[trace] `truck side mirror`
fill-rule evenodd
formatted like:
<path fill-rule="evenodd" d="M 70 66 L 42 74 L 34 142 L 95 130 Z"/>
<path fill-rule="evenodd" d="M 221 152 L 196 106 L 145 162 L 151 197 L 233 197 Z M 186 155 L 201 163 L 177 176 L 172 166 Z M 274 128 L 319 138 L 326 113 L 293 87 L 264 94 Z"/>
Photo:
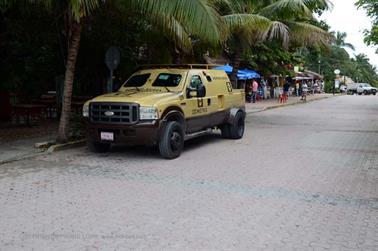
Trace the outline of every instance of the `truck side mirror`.
<path fill-rule="evenodd" d="M 187 87 L 186 92 L 186 96 L 187 98 L 198 97 L 205 97 L 206 95 L 206 89 L 204 85 L 200 85 L 195 89 L 196 88 Z"/>
<path fill-rule="evenodd" d="M 186 97 L 189 98 L 196 97 L 198 96 L 198 92 L 197 89 L 194 89 L 190 87 L 187 87 L 186 92 Z"/>

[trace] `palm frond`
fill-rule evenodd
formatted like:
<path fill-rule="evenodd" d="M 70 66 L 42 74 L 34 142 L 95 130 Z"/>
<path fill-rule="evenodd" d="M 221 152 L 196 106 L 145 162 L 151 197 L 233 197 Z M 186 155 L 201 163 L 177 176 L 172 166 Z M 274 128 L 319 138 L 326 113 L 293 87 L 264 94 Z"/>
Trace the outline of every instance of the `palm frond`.
<path fill-rule="evenodd" d="M 328 47 L 330 45 L 334 38 L 331 34 L 316 26 L 312 25 L 308 23 L 300 22 L 285 22 L 288 27 L 289 27 L 290 31 L 290 36 L 291 42 L 300 44 L 304 46 L 324 47 Z"/>
<path fill-rule="evenodd" d="M 307 1 L 313 1 L 311 0 L 279 0 L 259 10 L 259 13 L 271 19 L 291 20 L 300 19 L 313 19 L 313 14 L 309 7 L 306 4 Z"/>
<path fill-rule="evenodd" d="M 72 17 L 77 21 L 78 21 L 82 18 L 88 16 L 96 9 L 102 4 L 105 2 L 101 0 L 70 0 L 70 9 Z"/>
<path fill-rule="evenodd" d="M 228 29 L 230 33 L 237 32 L 243 30 L 252 32 L 256 32 L 258 33 L 267 35 L 271 26 L 271 21 L 268 19 L 262 16 L 253 14 L 229 14 L 231 15 L 226 15 L 222 17 L 222 18 Z"/>
<path fill-rule="evenodd" d="M 245 39 L 249 40 L 250 44 L 253 43 L 276 39 L 282 41 L 283 47 L 287 48 L 289 43 L 290 38 L 289 33 L 289 29 L 284 23 L 276 21 L 272 21 L 262 16 L 253 14 L 234 14 L 224 16 L 223 18 L 231 34 L 239 33 L 238 37 L 248 36 Z"/>
<path fill-rule="evenodd" d="M 269 32 L 269 39 L 272 40 L 274 39 L 282 41 L 282 46 L 286 49 L 288 48 L 290 39 L 290 33 L 289 29 L 287 25 L 281 22 L 275 21 L 273 21 Z"/>
<path fill-rule="evenodd" d="M 345 43 L 344 46 L 345 47 L 349 48 L 354 51 L 355 49 L 355 47 L 350 43 Z"/>
<path fill-rule="evenodd" d="M 328 10 L 333 8 L 333 3 L 329 0 L 304 0 L 305 5 L 311 10 L 313 11 L 320 10 Z"/>
<path fill-rule="evenodd" d="M 163 34 L 178 47 L 178 48 L 187 53 L 188 52 L 192 49 L 192 44 L 190 36 L 180 22 L 171 17 L 171 18 L 161 14 L 161 18 L 160 23 L 157 19 L 155 23 L 155 24 L 160 31 L 162 35 Z"/>
<path fill-rule="evenodd" d="M 205 0 L 169 0 L 171 1 L 163 0 L 122 0 L 126 4 L 130 4 L 136 10 L 142 13 L 152 20 L 159 20 L 161 13 L 172 17 L 183 25 L 188 32 L 198 34 L 203 40 L 214 43 L 218 43 L 223 39 L 225 31 L 220 17 L 209 1 Z"/>
<path fill-rule="evenodd" d="M 209 0 L 209 3 L 216 9 L 219 14 L 224 14 L 226 12 L 228 14 L 233 12 L 233 0 Z"/>

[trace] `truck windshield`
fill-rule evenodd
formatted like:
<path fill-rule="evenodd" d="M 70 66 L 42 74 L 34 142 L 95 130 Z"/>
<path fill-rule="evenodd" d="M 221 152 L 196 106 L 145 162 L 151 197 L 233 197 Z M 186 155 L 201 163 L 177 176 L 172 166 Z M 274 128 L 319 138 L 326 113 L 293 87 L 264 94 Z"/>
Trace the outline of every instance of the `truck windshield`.
<path fill-rule="evenodd" d="M 148 73 L 148 74 L 135 75 L 128 79 L 123 86 L 124 87 L 140 87 L 144 85 L 147 81 L 151 75 L 151 74 Z"/>
<path fill-rule="evenodd" d="M 152 86 L 159 87 L 174 87 L 178 86 L 182 78 L 182 75 L 178 74 L 162 73 L 161 74 L 160 73 L 154 82 L 153 82 Z"/>
<path fill-rule="evenodd" d="M 370 85 L 369 84 L 365 84 L 362 86 L 366 87 L 370 87 Z"/>

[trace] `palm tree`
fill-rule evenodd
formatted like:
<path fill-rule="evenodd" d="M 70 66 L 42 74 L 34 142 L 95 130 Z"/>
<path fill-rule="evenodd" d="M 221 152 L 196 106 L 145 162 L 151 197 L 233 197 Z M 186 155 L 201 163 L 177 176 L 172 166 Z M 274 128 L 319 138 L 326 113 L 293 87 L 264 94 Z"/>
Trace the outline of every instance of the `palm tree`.
<path fill-rule="evenodd" d="M 378 78 L 377 75 L 377 68 L 374 66 L 370 64 L 369 59 L 365 54 L 357 54 L 359 55 L 355 55 L 355 59 L 351 59 L 354 64 L 355 70 L 355 75 L 354 77 L 358 78 L 358 80 L 362 82 L 366 82 L 374 85 Z"/>
<path fill-rule="evenodd" d="M 57 9 L 66 17 L 66 23 L 69 35 L 63 98 L 62 103 L 62 109 L 57 140 L 59 142 L 67 142 L 69 138 L 69 126 L 71 107 L 72 92 L 75 70 L 76 61 L 79 50 L 82 29 L 86 22 L 88 17 L 97 9 L 105 6 L 105 4 L 114 4 L 120 7 L 128 6 L 143 15 L 143 17 L 150 20 L 155 24 L 165 28 L 170 31 L 169 35 L 176 38 L 176 41 L 182 41 L 183 45 L 188 46 L 184 43 L 188 38 L 189 33 L 195 34 L 204 40 L 213 43 L 217 43 L 221 40 L 220 21 L 216 11 L 207 0 L 172 0 L 168 1 L 164 0 L 115 0 L 109 3 L 102 0 L 63 0 L 59 1 L 49 0 L 27 0 L 27 4 L 40 4 L 52 9 Z M 25 3 L 14 0 L 0 0 L 0 8 L 6 8 L 12 5 L 19 5 Z"/>
<path fill-rule="evenodd" d="M 240 64 L 240 56 L 242 52 L 250 46 L 253 46 L 268 40 L 279 40 L 285 50 L 291 45 L 298 44 L 308 46 L 325 46 L 329 43 L 330 35 L 325 31 L 307 22 L 314 19 L 313 14 L 315 10 L 329 8 L 330 4 L 328 0 L 266 0 L 256 1 L 240 0 L 238 1 L 230 1 L 228 5 L 223 2 L 219 9 L 223 10 L 222 17 L 228 27 L 229 33 L 229 38 L 227 42 L 228 51 L 231 51 L 231 59 L 233 67 L 233 71 L 231 75 L 232 86 L 236 86 L 237 78 L 237 71 Z"/>
<path fill-rule="evenodd" d="M 335 37 L 334 44 L 336 46 L 342 48 L 344 47 L 352 49 L 353 51 L 355 50 L 354 46 L 350 43 L 345 42 L 346 36 L 347 38 L 347 33 L 345 32 L 341 32 L 337 31 L 335 35 L 335 32 L 331 32 L 331 34 L 332 34 L 336 36 Z"/>

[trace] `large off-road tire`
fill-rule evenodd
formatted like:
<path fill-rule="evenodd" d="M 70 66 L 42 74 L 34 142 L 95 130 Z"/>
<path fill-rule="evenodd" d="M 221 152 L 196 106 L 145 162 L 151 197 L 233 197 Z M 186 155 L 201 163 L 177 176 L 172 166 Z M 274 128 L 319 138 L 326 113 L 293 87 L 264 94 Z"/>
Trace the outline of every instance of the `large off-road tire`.
<path fill-rule="evenodd" d="M 230 125 L 228 124 L 224 124 L 220 126 L 221 134 L 223 138 L 228 139 L 230 138 Z"/>
<path fill-rule="evenodd" d="M 92 152 L 99 153 L 107 152 L 108 151 L 110 147 L 110 143 L 104 143 L 88 140 L 87 141 L 87 145 L 88 149 Z"/>
<path fill-rule="evenodd" d="M 375 94 L 378 92 L 374 91 L 372 93 L 373 95 L 377 95 Z"/>
<path fill-rule="evenodd" d="M 220 127 L 222 135 L 223 138 L 230 139 L 238 139 L 242 138 L 244 134 L 245 124 L 245 116 L 243 112 L 239 111 L 234 117 L 232 122 L 228 124 L 224 124 L 221 126 Z"/>
<path fill-rule="evenodd" d="M 368 95 L 368 92 L 366 90 L 362 93 L 365 95 Z"/>
<path fill-rule="evenodd" d="M 179 157 L 184 146 L 184 131 L 181 124 L 175 121 L 168 121 L 161 135 L 159 143 L 159 149 L 161 156 L 167 159 L 173 159 Z"/>
<path fill-rule="evenodd" d="M 244 134 L 245 124 L 245 116 L 243 112 L 239 111 L 234 118 L 234 119 L 230 125 L 230 138 L 233 139 L 238 139 L 242 138 Z"/>

